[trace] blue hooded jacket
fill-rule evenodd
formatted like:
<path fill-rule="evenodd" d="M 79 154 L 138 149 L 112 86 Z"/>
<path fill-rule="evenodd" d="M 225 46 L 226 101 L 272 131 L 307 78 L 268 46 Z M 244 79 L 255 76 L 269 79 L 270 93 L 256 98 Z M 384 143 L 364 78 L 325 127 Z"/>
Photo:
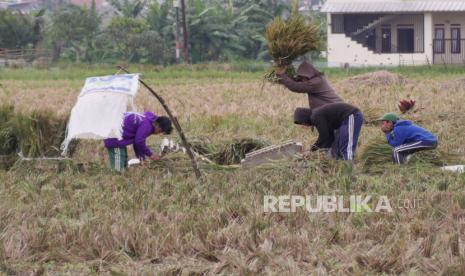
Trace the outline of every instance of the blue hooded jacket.
<path fill-rule="evenodd" d="M 386 134 L 387 141 L 391 146 L 396 147 L 405 144 L 420 141 L 437 142 L 438 138 L 430 132 L 425 129 L 418 126 L 407 120 L 400 120 L 395 123 L 392 131 Z"/>

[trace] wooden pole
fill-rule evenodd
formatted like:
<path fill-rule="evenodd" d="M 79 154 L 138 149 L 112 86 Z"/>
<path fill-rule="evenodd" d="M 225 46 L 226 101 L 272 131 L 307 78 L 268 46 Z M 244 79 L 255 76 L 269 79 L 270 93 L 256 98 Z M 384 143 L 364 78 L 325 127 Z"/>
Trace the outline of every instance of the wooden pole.
<path fill-rule="evenodd" d="M 184 63 L 189 64 L 190 62 L 190 56 L 189 41 L 189 37 L 187 28 L 186 13 L 186 9 L 185 0 L 181 0 L 181 7 L 182 19 L 183 37 L 183 41 L 184 59 Z"/>
<path fill-rule="evenodd" d="M 175 51 L 176 63 L 178 63 L 179 64 L 181 59 L 180 54 L 181 45 L 180 38 L 180 33 L 179 14 L 179 0 L 176 0 L 172 2 L 177 5 L 175 5 L 176 17 L 176 32 L 175 30 L 176 38 Z"/>
<path fill-rule="evenodd" d="M 151 87 L 147 85 L 144 81 L 139 78 L 139 82 L 151 92 L 153 96 L 155 96 L 160 103 L 163 107 L 172 121 L 181 139 L 184 148 L 185 148 L 188 155 L 191 160 L 191 163 L 195 174 L 198 180 L 202 176 L 200 171 L 197 162 L 185 135 L 177 119 L 173 114 L 162 97 L 155 92 Z M 124 71 L 125 72 L 130 74 L 130 72 L 122 66 L 118 66 L 119 69 Z"/>

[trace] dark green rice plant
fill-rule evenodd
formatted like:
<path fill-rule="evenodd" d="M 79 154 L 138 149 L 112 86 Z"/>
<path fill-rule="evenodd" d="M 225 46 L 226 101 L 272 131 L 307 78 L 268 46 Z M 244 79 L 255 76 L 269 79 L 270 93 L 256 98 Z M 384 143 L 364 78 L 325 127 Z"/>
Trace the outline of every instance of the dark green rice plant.
<path fill-rule="evenodd" d="M 8 123 L 12 129 L 18 144 L 18 151 L 22 153 L 23 156 L 28 157 L 58 156 L 60 152 L 59 148 L 64 138 L 66 127 L 66 118 L 56 116 L 51 111 L 33 111 L 32 113 L 28 114 L 17 112 L 15 114 Z"/>
<path fill-rule="evenodd" d="M 14 132 L 14 128 L 12 126 L 9 122 L 13 118 L 15 114 L 13 106 L 9 105 L 2 105 L 0 108 L 0 155 L 10 155 L 15 154 L 18 146 L 18 142 Z"/>
<path fill-rule="evenodd" d="M 263 148 L 269 145 L 265 142 L 261 140 L 254 139 L 248 138 L 243 138 L 241 139 L 234 139 L 231 141 L 226 142 L 219 146 L 219 151 L 213 155 L 213 159 L 217 164 L 226 165 L 236 164 L 240 163 L 247 153 Z"/>
<path fill-rule="evenodd" d="M 257 150 L 270 145 L 268 143 L 261 140 L 249 138 L 237 138 L 232 140 L 213 143 L 208 138 L 204 138 L 199 138 L 191 139 L 190 143 L 193 150 L 197 153 L 209 159 L 215 163 L 221 165 L 226 165 L 239 164 L 246 154 L 255 150 Z"/>
<path fill-rule="evenodd" d="M 190 147 L 191 145 L 192 150 L 201 155 L 203 155 L 207 157 L 207 158 L 218 151 L 215 144 L 213 144 L 211 140 L 205 137 L 195 137 L 197 138 L 190 139 L 189 141 Z"/>
<path fill-rule="evenodd" d="M 66 120 L 56 116 L 47 111 L 34 111 L 28 115 L 15 110 L 13 106 L 9 105 L 2 105 L 0 108 L 0 167 L 5 168 L 9 168 L 15 162 L 18 157 L 18 153 L 22 154 L 26 157 L 59 156 L 59 146 L 63 140 L 66 127 Z"/>

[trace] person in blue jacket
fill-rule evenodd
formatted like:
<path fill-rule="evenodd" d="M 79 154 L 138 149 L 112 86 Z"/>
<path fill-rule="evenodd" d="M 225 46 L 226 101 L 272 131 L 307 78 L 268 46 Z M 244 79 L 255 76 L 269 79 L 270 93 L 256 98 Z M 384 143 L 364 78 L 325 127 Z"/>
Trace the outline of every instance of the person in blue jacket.
<path fill-rule="evenodd" d="M 394 113 L 386 113 L 381 119 L 383 122 L 381 129 L 385 134 L 387 141 L 393 148 L 393 162 L 399 164 L 404 164 L 409 159 L 409 155 L 422 150 L 431 150 L 436 148 L 438 143 L 438 138 L 427 130 L 414 124 L 410 121 L 406 120 L 402 120 Z"/>

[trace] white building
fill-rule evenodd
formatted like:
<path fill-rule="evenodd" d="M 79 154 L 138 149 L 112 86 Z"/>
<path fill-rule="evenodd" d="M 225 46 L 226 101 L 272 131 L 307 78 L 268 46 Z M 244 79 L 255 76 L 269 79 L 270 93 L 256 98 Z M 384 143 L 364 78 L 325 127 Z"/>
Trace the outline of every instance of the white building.
<path fill-rule="evenodd" d="M 0 9 L 5 9 L 15 11 L 22 13 L 30 13 L 32 12 L 40 9 L 41 5 L 38 0 L 1 0 L 0 3 Z"/>
<path fill-rule="evenodd" d="M 327 0 L 321 11 L 327 13 L 328 31 L 328 65 L 332 67 L 347 66 L 388 66 L 411 65 L 440 64 L 465 64 L 465 39 L 461 39 L 465 29 L 465 0 Z"/>
<path fill-rule="evenodd" d="M 322 0 L 300 0 L 299 3 L 299 10 L 300 12 L 313 11 L 318 11 L 321 9 L 322 5 Z"/>

